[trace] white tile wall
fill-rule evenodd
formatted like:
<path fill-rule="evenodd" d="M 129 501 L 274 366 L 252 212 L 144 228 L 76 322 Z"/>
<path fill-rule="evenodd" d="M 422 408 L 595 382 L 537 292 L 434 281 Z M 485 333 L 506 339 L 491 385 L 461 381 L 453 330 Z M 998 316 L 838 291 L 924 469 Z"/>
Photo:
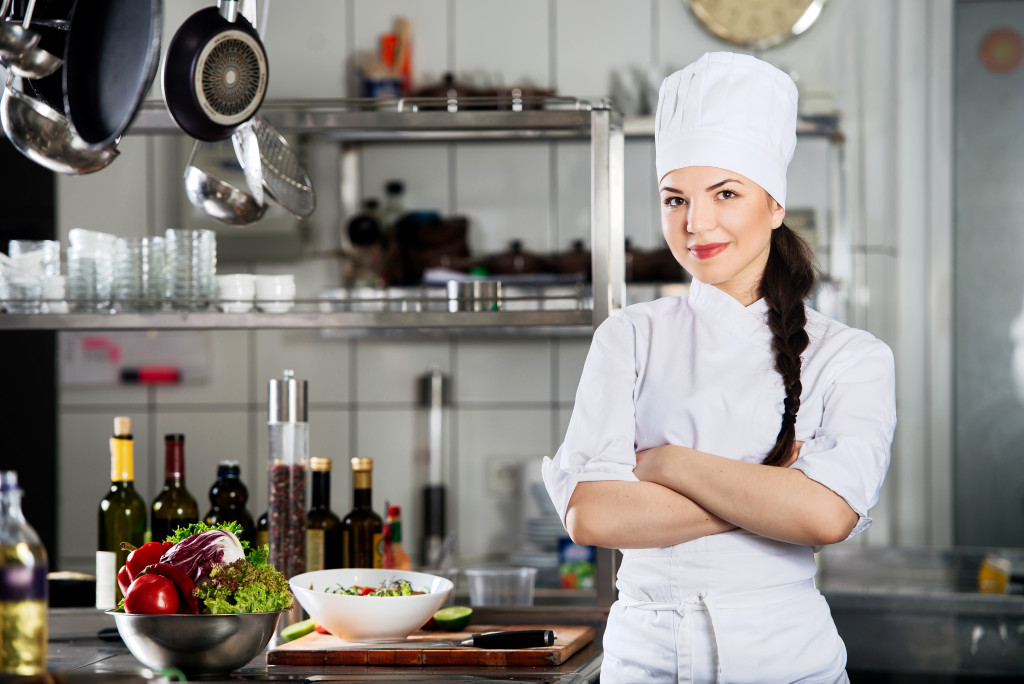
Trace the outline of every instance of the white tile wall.
<path fill-rule="evenodd" d="M 552 442 L 550 408 L 494 410 L 463 408 L 458 415 L 458 452 L 456 502 L 457 547 L 460 554 L 468 558 L 479 558 L 515 548 L 519 506 L 514 493 L 495 487 L 495 470 L 524 462 L 539 462 L 540 457 L 551 452 Z"/>
<path fill-rule="evenodd" d="M 449 343 L 433 341 L 419 342 L 371 340 L 360 340 L 355 347 L 357 363 L 354 400 L 368 404 L 387 404 L 407 407 L 415 405 L 417 398 L 417 379 L 435 366 L 445 373 L 451 375 Z"/>
<path fill-rule="evenodd" d="M 495 404 L 537 402 L 550 402 L 553 395 L 553 384 L 551 374 L 551 342 L 545 340 L 499 341 L 488 340 L 478 341 L 459 341 L 455 377 L 454 396 L 461 407 L 475 403 Z"/>
<path fill-rule="evenodd" d="M 551 80 L 549 60 L 550 31 L 549 12 L 550 3 L 546 0 L 520 0 L 512 4 L 501 0 L 454 0 L 454 32 L 452 38 L 454 53 L 454 69 L 457 80 L 468 79 L 479 86 L 533 85 L 550 88 Z"/>
<path fill-rule="evenodd" d="M 211 332 L 210 380 L 203 384 L 169 388 L 110 387 L 61 391 L 59 567 L 92 567 L 93 510 L 106 485 L 107 443 L 113 416 L 123 412 L 138 418 L 137 473 L 152 497 L 161 471 L 163 431 L 186 432 L 189 484 L 204 510 L 217 459 L 241 459 L 254 517 L 266 507 L 266 381 L 288 367 L 310 380 L 311 454 L 334 459 L 332 507 L 341 516 L 351 507 L 349 457 L 357 455 L 377 458 L 376 505 L 381 513 L 385 497 L 416 510 L 416 484 L 409 464 L 415 432 L 415 380 L 433 364 L 451 376 L 453 385 L 453 503 L 460 553 L 477 559 L 512 549 L 517 505 L 494 472 L 555 452 L 564 434 L 588 345 L 587 339 L 454 340 L 325 339 L 307 331 Z M 355 54 L 372 50 L 398 14 L 410 17 L 414 26 L 413 62 L 417 84 L 428 83 L 448 71 L 481 85 L 535 84 L 586 97 L 617 94 L 641 108 L 641 76 L 652 70 L 654 82 L 709 50 L 730 48 L 705 33 L 678 0 L 388 0 L 310 0 L 304 3 L 273 3 L 266 33 L 271 69 L 269 98 L 353 95 L 351 71 Z M 381 197 L 388 178 L 405 180 L 407 208 L 465 214 L 471 221 L 471 248 L 477 253 L 502 251 L 514 237 L 536 252 L 565 249 L 574 237 L 589 240 L 589 161 L 584 143 L 367 144 L 359 166 L 362 197 Z M 892 147 L 890 90 L 872 86 L 891 66 L 884 50 L 874 57 L 859 47 L 868 36 L 888 36 L 892 11 L 886 2 L 831 1 L 819 26 L 791 45 L 760 56 L 799 73 L 802 87 L 815 91 L 832 82 L 848 136 L 847 158 L 852 167 L 881 170 L 872 174 L 848 173 L 852 216 L 862 244 L 874 247 L 895 244 L 891 222 L 893 195 L 887 176 Z M 197 221 L 180 188 L 180 169 L 189 144 L 182 138 L 145 139 L 125 136 L 120 160 L 99 175 L 58 179 L 60 235 L 73 225 L 138 236 Z M 651 139 L 632 138 L 626 142 L 626 233 L 637 247 L 661 246 Z M 318 192 L 318 211 L 308 222 L 317 251 L 337 247 L 347 217 L 341 215 L 337 145 L 320 143 L 308 151 L 308 168 Z M 802 140 L 790 173 L 791 206 L 820 206 L 824 193 L 819 147 Z M 336 262 L 311 258 L 299 263 L 223 264 L 224 269 L 296 273 L 300 296 L 315 296 L 321 287 L 339 283 Z M 862 257 L 858 272 L 870 274 L 875 305 L 889 297 L 896 261 L 889 257 Z M 185 0 L 165 4 L 165 45 L 182 20 L 209 2 Z M 867 327 L 885 335 L 893 330 L 887 306 L 872 307 Z M 883 505 L 869 543 L 885 543 L 886 518 L 896 507 Z M 913 518 L 921 493 L 911 487 L 898 513 Z M 406 514 L 409 548 L 416 549 L 416 516 Z M 159 79 L 149 97 L 160 98 Z"/>
<path fill-rule="evenodd" d="M 470 218 L 470 249 L 475 253 L 492 253 L 506 250 L 511 239 L 520 239 L 526 251 L 547 251 L 554 248 L 549 208 L 551 185 L 548 145 L 541 143 L 517 142 L 513 143 L 478 143 L 460 145 L 456 151 L 455 189 L 456 203 L 454 210 Z"/>

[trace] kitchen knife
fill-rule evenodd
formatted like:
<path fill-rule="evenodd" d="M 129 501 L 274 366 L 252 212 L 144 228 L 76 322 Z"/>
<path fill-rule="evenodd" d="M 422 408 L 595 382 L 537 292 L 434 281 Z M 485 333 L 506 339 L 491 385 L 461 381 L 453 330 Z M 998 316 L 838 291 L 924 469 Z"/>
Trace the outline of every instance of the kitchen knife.
<path fill-rule="evenodd" d="M 534 629 L 532 630 L 519 630 L 499 631 L 477 634 L 468 638 L 445 640 L 406 640 L 393 643 L 376 642 L 364 645 L 360 643 L 360 647 L 398 648 L 409 649 L 440 647 L 457 647 L 464 646 L 495 649 L 510 649 L 527 648 L 553 645 L 557 637 L 553 630 Z"/>

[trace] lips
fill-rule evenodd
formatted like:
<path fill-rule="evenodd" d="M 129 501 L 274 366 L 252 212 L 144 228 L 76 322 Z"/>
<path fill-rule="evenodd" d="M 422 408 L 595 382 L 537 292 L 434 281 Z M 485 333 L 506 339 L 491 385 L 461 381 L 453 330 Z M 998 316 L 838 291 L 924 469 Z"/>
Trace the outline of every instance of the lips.
<path fill-rule="evenodd" d="M 728 247 L 728 243 L 708 243 L 710 244 L 695 245 L 688 247 L 688 251 L 697 259 L 708 259 L 720 253 Z"/>

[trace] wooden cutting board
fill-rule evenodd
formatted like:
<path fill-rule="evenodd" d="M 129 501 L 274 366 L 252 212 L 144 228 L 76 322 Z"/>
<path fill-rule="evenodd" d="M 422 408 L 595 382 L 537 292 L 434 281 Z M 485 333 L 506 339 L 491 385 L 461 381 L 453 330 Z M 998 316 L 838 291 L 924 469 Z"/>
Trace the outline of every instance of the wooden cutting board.
<path fill-rule="evenodd" d="M 384 645 L 373 647 L 345 641 L 332 635 L 325 635 L 314 632 L 298 639 L 271 649 L 267 654 L 267 665 L 306 665 L 447 666 L 451 665 L 480 666 L 544 666 L 561 664 L 577 651 L 594 639 L 594 630 L 591 626 L 571 625 L 562 626 L 506 625 L 473 625 L 470 630 L 460 632 L 418 631 L 408 637 L 408 642 L 468 638 L 477 633 L 504 630 L 529 629 L 553 629 L 557 638 L 552 646 L 517 649 L 489 649 L 466 646 L 437 646 L 425 645 L 421 648 L 395 648 Z"/>

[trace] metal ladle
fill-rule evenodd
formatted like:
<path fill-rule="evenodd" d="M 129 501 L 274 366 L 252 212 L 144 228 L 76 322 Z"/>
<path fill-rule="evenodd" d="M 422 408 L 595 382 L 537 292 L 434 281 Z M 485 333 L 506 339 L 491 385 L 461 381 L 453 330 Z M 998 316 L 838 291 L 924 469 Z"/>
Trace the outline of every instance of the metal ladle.
<path fill-rule="evenodd" d="M 268 205 L 257 201 L 253 196 L 211 175 L 195 166 L 194 161 L 200 141 L 197 140 L 188 161 L 184 175 L 186 194 L 193 205 L 215 218 L 230 225 L 247 225 L 259 220 L 265 214 Z"/>
<path fill-rule="evenodd" d="M 56 72 L 61 66 L 63 61 L 51 53 L 41 48 L 37 44 L 23 51 L 6 56 L 1 60 L 14 74 L 23 78 L 36 79 L 43 78 Z M 22 26 L 22 31 L 28 32 L 35 3 L 35 0 L 30 0 Z M 10 22 L 3 21 L 5 25 Z"/>
<path fill-rule="evenodd" d="M 97 171 L 109 165 L 120 154 L 113 146 L 93 150 L 73 132 L 64 116 L 47 105 L 12 88 L 13 73 L 9 73 L 0 102 L 0 122 L 5 133 L 15 147 L 27 157 L 52 171 L 69 175 L 81 175 Z"/>
<path fill-rule="evenodd" d="M 2 19 L 7 13 L 11 0 L 5 0 L 0 10 L 0 58 L 6 60 L 18 57 L 23 53 L 37 46 L 41 38 L 39 33 L 24 28 L 15 22 Z"/>

